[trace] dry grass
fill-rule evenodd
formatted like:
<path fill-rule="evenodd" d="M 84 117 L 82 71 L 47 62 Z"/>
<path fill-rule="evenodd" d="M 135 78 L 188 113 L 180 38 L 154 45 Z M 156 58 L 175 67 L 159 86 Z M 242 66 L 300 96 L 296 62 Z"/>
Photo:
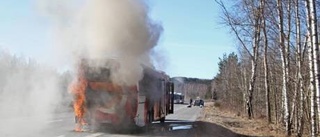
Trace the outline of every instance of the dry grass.
<path fill-rule="evenodd" d="M 212 102 L 208 102 L 210 103 L 206 103 L 206 107 L 204 107 L 203 115 L 200 119 L 200 120 L 217 124 L 229 129 L 236 133 L 253 136 L 271 136 L 280 137 L 285 136 L 285 134 L 284 130 L 277 126 L 273 124 L 267 124 L 264 119 L 259 119 L 249 120 L 245 117 L 241 117 L 239 114 L 233 113 L 229 111 L 221 109 L 220 105 L 216 105 Z"/>

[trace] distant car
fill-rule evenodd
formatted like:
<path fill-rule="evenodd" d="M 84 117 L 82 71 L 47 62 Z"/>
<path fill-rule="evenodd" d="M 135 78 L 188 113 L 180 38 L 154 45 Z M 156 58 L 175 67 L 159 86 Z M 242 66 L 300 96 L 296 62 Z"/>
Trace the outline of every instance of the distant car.
<path fill-rule="evenodd" d="M 184 104 L 184 95 L 180 93 L 174 93 L 174 103 L 177 104 Z"/>
<path fill-rule="evenodd" d="M 201 99 L 196 99 L 194 102 L 194 106 L 198 106 L 203 107 L 204 105 L 204 101 Z"/>

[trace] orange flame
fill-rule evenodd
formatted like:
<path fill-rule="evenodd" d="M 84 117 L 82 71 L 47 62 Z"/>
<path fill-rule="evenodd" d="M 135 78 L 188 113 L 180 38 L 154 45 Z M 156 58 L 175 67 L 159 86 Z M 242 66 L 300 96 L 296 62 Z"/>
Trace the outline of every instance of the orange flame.
<path fill-rule="evenodd" d="M 76 119 L 76 124 L 75 131 L 79 131 L 79 132 L 83 131 L 82 127 L 86 124 L 84 117 L 85 111 L 85 103 L 86 99 L 85 98 L 85 92 L 87 85 L 87 81 L 85 77 L 84 76 L 84 72 L 80 67 L 77 79 L 70 85 L 70 90 L 71 92 L 74 96 L 73 106 Z"/>

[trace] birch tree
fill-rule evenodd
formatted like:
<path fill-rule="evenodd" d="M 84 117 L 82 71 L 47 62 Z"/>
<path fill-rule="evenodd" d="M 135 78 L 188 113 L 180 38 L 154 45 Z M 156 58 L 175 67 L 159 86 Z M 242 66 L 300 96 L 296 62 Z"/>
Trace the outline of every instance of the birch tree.
<path fill-rule="evenodd" d="M 312 44 L 313 54 L 314 72 L 315 86 L 316 106 L 314 107 L 317 107 L 316 114 L 318 114 L 318 119 L 320 116 L 320 98 L 319 100 L 320 85 L 319 81 L 320 75 L 319 77 L 320 73 L 319 64 L 320 66 L 319 57 L 319 51 L 318 34 L 317 29 L 318 31 L 317 24 L 317 19 L 316 4 L 315 0 L 308 0 L 308 2 L 310 6 L 310 21 L 309 21 L 311 29 L 310 37 Z M 319 120 L 316 125 L 319 126 Z"/>
<path fill-rule="evenodd" d="M 297 54 L 297 66 L 298 64 L 297 77 L 298 81 L 297 82 L 297 91 L 295 91 L 300 93 L 299 96 L 300 96 L 299 101 L 299 107 L 297 117 L 297 136 L 300 137 L 303 135 L 304 123 L 303 111 L 304 109 L 304 92 L 303 88 L 304 82 L 303 84 L 302 69 L 302 65 L 303 57 L 302 53 L 301 34 L 301 23 L 300 19 L 299 0 L 295 0 L 295 18 L 296 36 L 296 43 L 297 51 L 296 56 Z"/>
<path fill-rule="evenodd" d="M 285 40 L 284 35 L 285 37 L 284 28 L 284 16 L 283 11 L 282 0 L 277 0 L 277 6 L 278 16 L 279 24 L 278 22 L 279 30 L 279 44 L 281 53 L 282 67 L 282 81 L 283 79 L 282 88 L 282 104 L 284 120 L 286 128 L 287 134 L 290 135 L 291 133 L 290 115 L 289 110 L 289 102 L 287 94 L 288 80 L 288 57 L 287 55 L 289 51 L 287 45 L 285 44 Z"/>
<path fill-rule="evenodd" d="M 261 13 L 261 3 L 256 4 L 256 1 L 251 1 L 241 0 L 240 2 L 247 10 L 246 17 L 241 18 L 248 21 L 242 24 L 236 17 L 232 16 L 230 12 L 229 12 L 221 1 L 216 1 L 221 7 L 223 11 L 225 19 L 225 23 L 230 27 L 232 32 L 236 35 L 236 38 L 240 41 L 240 45 L 246 50 L 250 57 L 251 67 L 251 74 L 249 82 L 249 86 L 248 90 L 246 94 L 246 108 L 249 120 L 253 117 L 253 103 L 252 105 L 253 96 L 257 74 L 257 67 L 259 55 L 259 50 L 261 38 L 261 18 L 262 20 Z M 252 39 L 251 42 L 247 43 L 246 42 L 243 37 L 248 35 Z M 242 34 L 243 30 L 246 34 Z M 250 25 L 245 25 L 245 23 L 247 23 Z M 251 52 L 249 48 L 253 50 Z M 243 11 L 239 11 L 237 12 L 241 12 Z"/>
<path fill-rule="evenodd" d="M 246 108 L 250 108 L 250 96 L 250 92 L 254 100 L 251 106 L 256 106 L 254 110 L 262 110 L 260 111 L 255 111 L 255 115 L 266 116 L 265 120 L 269 122 L 275 120 L 275 124 L 280 124 L 285 127 L 287 135 L 294 134 L 298 136 L 317 136 L 320 130 L 318 130 L 320 125 L 319 117 L 320 107 L 318 107 L 320 102 L 319 97 L 320 89 L 319 82 L 320 76 L 319 61 L 318 24 L 320 24 L 317 20 L 317 8 L 320 7 L 320 3 L 315 0 L 275 0 L 271 1 L 263 0 L 236 0 L 234 5 L 227 8 L 220 2 L 219 3 L 222 8 L 224 20 L 239 43 L 241 50 L 239 53 L 241 56 L 239 60 L 240 79 L 234 79 L 239 81 L 240 89 L 245 94 Z M 231 100 L 235 98 L 233 91 L 227 93 Z M 246 110 L 245 114 L 252 115 L 251 111 Z M 238 107 L 243 107 L 243 104 L 238 104 Z M 228 70 L 230 66 L 228 66 L 224 69 Z M 222 87 L 221 83 L 215 83 Z M 263 53 L 260 57 L 258 53 Z"/>
<path fill-rule="evenodd" d="M 310 77 L 310 89 L 311 99 L 310 97 L 311 109 L 311 136 L 316 136 L 317 130 L 317 103 L 319 103 L 319 99 L 317 98 L 319 95 L 319 87 L 320 89 L 319 82 L 319 55 L 317 27 L 317 24 L 315 0 L 305 0 L 306 6 L 307 19 L 308 35 L 309 40 L 308 38 L 309 57 Z"/>
<path fill-rule="evenodd" d="M 271 112 L 270 99 L 269 78 L 269 74 L 268 57 L 268 40 L 267 31 L 265 9 L 265 0 L 261 0 L 261 15 L 263 16 L 262 23 L 263 27 L 262 28 L 263 32 L 264 46 L 264 71 L 265 79 L 264 77 L 265 85 L 265 91 L 266 97 L 265 95 L 266 101 L 266 114 L 268 121 L 268 123 L 271 123 Z"/>

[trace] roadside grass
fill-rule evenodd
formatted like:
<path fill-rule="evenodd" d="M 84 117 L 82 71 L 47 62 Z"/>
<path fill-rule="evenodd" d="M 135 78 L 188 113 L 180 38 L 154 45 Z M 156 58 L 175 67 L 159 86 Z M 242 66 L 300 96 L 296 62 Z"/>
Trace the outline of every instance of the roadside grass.
<path fill-rule="evenodd" d="M 241 116 L 237 113 L 234 113 L 230 111 L 226 110 L 222 108 L 221 103 L 217 102 L 218 103 L 210 102 L 206 102 L 206 104 L 202 113 L 202 116 L 198 120 L 214 123 L 222 126 L 226 128 L 231 130 L 236 133 L 251 136 L 267 136 L 282 137 L 286 136 L 285 133 L 284 129 L 274 124 L 268 124 L 264 118 L 259 118 L 250 120 L 245 117 Z"/>

